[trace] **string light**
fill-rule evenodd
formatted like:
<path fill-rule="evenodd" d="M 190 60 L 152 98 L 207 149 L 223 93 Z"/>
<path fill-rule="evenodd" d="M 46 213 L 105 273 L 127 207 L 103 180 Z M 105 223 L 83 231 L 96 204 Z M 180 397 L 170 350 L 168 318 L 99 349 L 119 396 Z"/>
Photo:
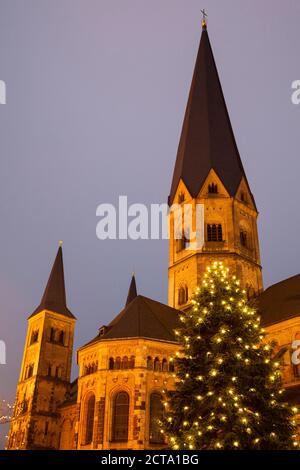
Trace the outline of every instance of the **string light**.
<path fill-rule="evenodd" d="M 281 412 L 284 420 L 284 408 L 290 415 L 298 413 L 297 408 L 288 406 L 276 401 L 283 392 L 278 386 L 281 366 L 280 362 L 272 359 L 273 345 L 265 342 L 265 331 L 260 325 L 261 320 L 255 308 L 249 306 L 245 291 L 236 276 L 228 276 L 229 268 L 218 262 L 214 262 L 211 266 L 207 267 L 201 288 L 197 287 L 195 296 L 191 301 L 192 307 L 184 312 L 180 317 L 182 325 L 175 333 L 183 349 L 176 352 L 176 373 L 173 374 L 178 392 L 167 399 L 172 404 L 171 413 L 165 420 L 170 426 L 167 433 L 172 449 L 189 449 L 212 448 L 218 449 L 237 448 L 249 447 L 264 448 L 266 439 L 277 448 L 282 441 L 282 433 L 278 432 L 276 414 Z M 224 439 L 227 428 L 226 422 L 230 422 L 234 430 L 235 420 L 240 429 L 241 440 L 233 438 L 230 443 Z M 261 371 L 266 386 L 265 391 L 261 383 L 257 389 L 251 385 L 255 384 L 256 367 Z M 272 432 L 265 426 L 269 406 L 275 419 Z M 297 438 L 292 439 L 288 437 L 290 446 L 297 446 Z M 254 428 L 256 433 L 264 437 L 263 444 L 259 445 L 261 441 L 254 433 Z M 247 372 L 243 372 L 251 363 L 253 367 Z M 258 406 L 265 410 L 261 414 L 257 412 Z M 183 420 L 177 411 L 182 410 Z M 177 400 L 182 392 L 181 401 Z M 260 396 L 264 400 L 259 404 Z M 290 425 L 296 424 L 290 420 Z"/>

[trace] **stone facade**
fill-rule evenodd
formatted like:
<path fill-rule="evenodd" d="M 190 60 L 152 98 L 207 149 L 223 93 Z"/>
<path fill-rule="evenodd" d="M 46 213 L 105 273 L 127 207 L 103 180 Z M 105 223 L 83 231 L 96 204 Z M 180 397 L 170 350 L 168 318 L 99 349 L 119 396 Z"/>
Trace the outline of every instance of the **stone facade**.
<path fill-rule="evenodd" d="M 8 448 L 27 449 L 57 449 L 59 445 L 61 424 L 59 406 L 66 400 L 70 387 L 71 364 L 72 358 L 75 320 L 56 313 L 44 310 L 29 319 L 28 328 L 15 403 L 14 414 L 9 435 Z"/>
<path fill-rule="evenodd" d="M 188 305 L 190 297 L 200 283 L 207 265 L 216 260 L 223 261 L 233 274 L 237 275 L 243 285 L 248 291 L 250 296 L 261 293 L 263 286 L 257 226 L 257 218 L 258 214 L 245 180 L 242 180 L 235 197 L 230 196 L 214 170 L 211 170 L 197 198 L 192 198 L 183 181 L 180 181 L 174 200 L 174 204 L 180 204 L 182 217 L 184 220 L 184 207 L 189 205 L 192 209 L 192 227 L 191 234 L 196 229 L 196 204 L 202 204 L 204 211 L 204 247 L 195 249 L 185 249 L 176 238 L 176 225 L 178 218 L 176 210 L 170 212 L 170 226 L 171 230 L 169 258 L 169 305 L 175 308 L 184 308 Z M 208 238 L 208 226 L 221 226 L 221 233 L 218 240 Z M 188 294 L 183 303 L 180 298 L 180 289 L 187 287 Z M 217 188 L 217 192 L 209 194 L 209 188 L 213 183 Z M 183 234 L 183 228 L 179 232 Z M 242 243 L 242 232 L 244 238 Z M 195 240 L 191 238 L 191 243 Z"/>
<path fill-rule="evenodd" d="M 78 439 L 78 449 L 154 449 L 161 445 L 151 441 L 149 434 L 150 416 L 150 398 L 152 393 L 159 393 L 163 400 L 163 391 L 174 389 L 174 372 L 172 368 L 172 361 L 178 349 L 178 344 L 142 339 L 129 339 L 121 340 L 102 341 L 83 348 L 78 351 L 78 361 L 80 374 L 78 381 L 78 397 L 77 402 L 80 409 L 79 422 L 77 427 Z M 115 441 L 112 433 L 113 425 L 114 400 L 117 393 L 124 391 L 129 395 L 128 440 L 123 442 Z M 85 444 L 86 425 L 85 420 L 85 400 L 94 394 L 96 403 L 93 436 L 92 442 Z M 121 364 L 124 357 L 132 359 L 127 369 L 120 369 L 110 368 L 111 360 L 121 359 Z M 90 361 L 98 361 L 98 370 L 90 374 L 85 375 L 86 364 Z"/>

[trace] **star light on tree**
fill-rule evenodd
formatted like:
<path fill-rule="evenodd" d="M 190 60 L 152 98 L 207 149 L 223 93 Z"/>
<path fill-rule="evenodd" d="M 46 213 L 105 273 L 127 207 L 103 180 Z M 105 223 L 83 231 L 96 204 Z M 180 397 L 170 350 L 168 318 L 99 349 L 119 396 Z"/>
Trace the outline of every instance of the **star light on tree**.
<path fill-rule="evenodd" d="M 241 289 L 240 283 L 235 276 L 229 276 L 229 270 L 220 262 L 215 262 L 207 269 L 201 288 L 198 288 L 192 300 L 192 307 L 180 315 L 181 327 L 175 332 L 182 347 L 174 359 L 176 368 L 176 390 L 172 392 L 165 392 L 165 417 L 161 423 L 162 431 L 173 449 L 233 450 L 238 449 L 294 449 L 298 447 L 294 417 L 298 410 L 282 401 L 283 391 L 281 384 L 280 364 L 273 357 L 273 344 L 266 344 L 264 329 L 260 326 L 260 318 L 256 310 L 248 300 L 245 291 Z"/>

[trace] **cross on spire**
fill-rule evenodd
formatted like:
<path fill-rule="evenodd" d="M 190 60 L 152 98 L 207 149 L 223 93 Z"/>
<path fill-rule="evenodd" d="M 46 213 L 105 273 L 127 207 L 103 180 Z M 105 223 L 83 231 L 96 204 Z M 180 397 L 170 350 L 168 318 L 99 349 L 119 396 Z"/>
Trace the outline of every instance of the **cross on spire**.
<path fill-rule="evenodd" d="M 201 10 L 202 16 L 202 28 L 205 29 L 206 29 L 207 25 L 207 21 L 208 15 L 206 13 L 205 9 L 203 9 Z"/>

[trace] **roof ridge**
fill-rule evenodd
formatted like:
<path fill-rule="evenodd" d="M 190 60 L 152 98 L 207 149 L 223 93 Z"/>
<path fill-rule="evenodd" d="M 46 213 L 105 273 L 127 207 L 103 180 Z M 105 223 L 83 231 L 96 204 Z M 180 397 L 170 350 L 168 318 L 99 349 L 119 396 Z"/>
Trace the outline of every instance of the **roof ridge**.
<path fill-rule="evenodd" d="M 265 292 L 274 287 L 278 285 L 291 280 L 298 277 L 300 278 L 300 273 L 299 273 L 295 275 L 294 275 L 280 281 L 278 281 L 273 284 L 272 284 L 266 288 L 263 292 Z M 299 291 L 300 293 L 300 288 Z"/>
<path fill-rule="evenodd" d="M 162 326 L 167 333 L 170 334 L 170 332 L 167 328 L 161 321 L 153 310 L 149 304 L 146 300 L 148 298 L 141 296 L 143 301 L 148 307 L 150 309 L 152 314 L 153 314 L 156 319 Z M 161 304 L 164 305 L 166 304 Z"/>

